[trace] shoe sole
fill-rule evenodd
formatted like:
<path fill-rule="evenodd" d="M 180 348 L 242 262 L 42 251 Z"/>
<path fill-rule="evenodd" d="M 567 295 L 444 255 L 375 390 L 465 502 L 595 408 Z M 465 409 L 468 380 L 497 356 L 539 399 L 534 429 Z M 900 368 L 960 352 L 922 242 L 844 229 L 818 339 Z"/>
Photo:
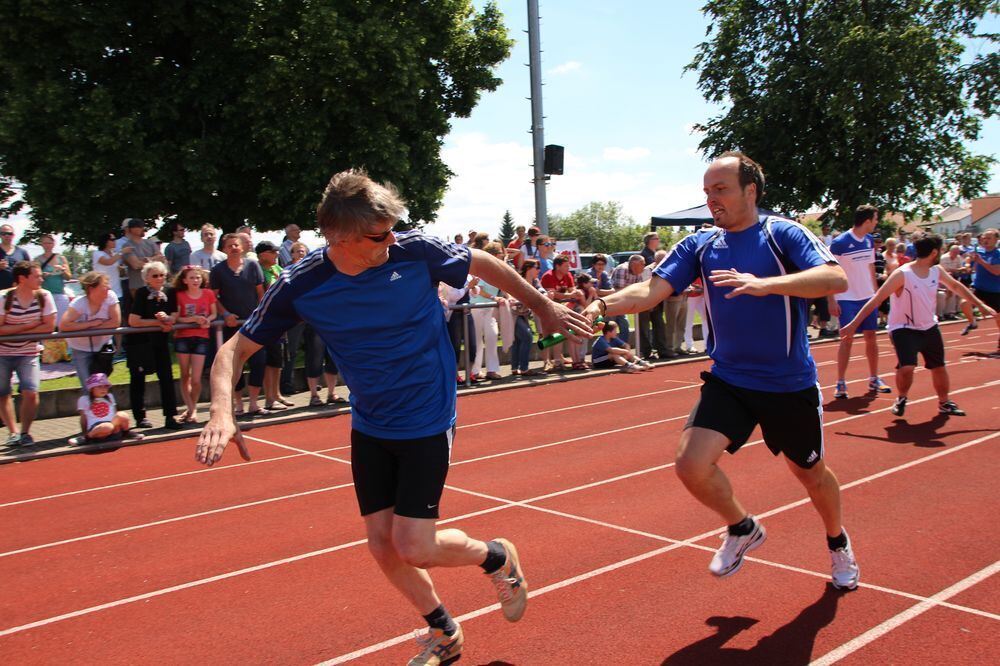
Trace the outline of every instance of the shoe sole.
<path fill-rule="evenodd" d="M 718 578 L 725 578 L 731 576 L 740 570 L 744 561 L 745 556 L 751 551 L 757 548 L 765 542 L 767 537 L 766 531 L 762 525 L 758 525 L 759 531 L 759 537 L 749 542 L 740 554 L 735 565 L 726 572 L 721 573 L 709 572 Z"/>
<path fill-rule="evenodd" d="M 511 558 L 520 578 L 520 589 L 523 593 L 524 597 L 524 602 L 521 606 L 519 612 L 509 617 L 505 610 L 504 615 L 509 622 L 517 622 L 522 618 L 526 608 L 529 588 L 520 563 L 518 553 L 516 548 L 509 540 L 502 538 L 497 538 L 496 541 L 502 545 L 510 558 Z M 505 609 L 501 605 L 501 610 Z"/>
<path fill-rule="evenodd" d="M 860 578 L 860 574 L 859 577 L 852 585 L 840 585 L 831 579 L 831 584 L 835 589 L 840 590 L 855 591 L 858 587 Z"/>

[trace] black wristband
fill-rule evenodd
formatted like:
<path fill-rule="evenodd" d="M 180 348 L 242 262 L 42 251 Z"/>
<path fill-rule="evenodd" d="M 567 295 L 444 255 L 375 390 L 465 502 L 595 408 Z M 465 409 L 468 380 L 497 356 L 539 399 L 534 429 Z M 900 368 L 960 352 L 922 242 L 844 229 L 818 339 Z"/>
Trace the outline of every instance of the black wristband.
<path fill-rule="evenodd" d="M 607 304 L 602 297 L 597 297 L 599 298 L 595 299 L 598 303 L 599 301 L 603 307 L 602 314 L 604 317 L 607 313 Z"/>

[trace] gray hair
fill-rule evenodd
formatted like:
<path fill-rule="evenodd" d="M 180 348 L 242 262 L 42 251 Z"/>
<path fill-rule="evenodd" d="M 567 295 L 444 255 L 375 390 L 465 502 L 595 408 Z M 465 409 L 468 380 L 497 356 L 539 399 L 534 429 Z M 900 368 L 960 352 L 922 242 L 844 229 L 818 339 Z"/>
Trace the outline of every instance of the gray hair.
<path fill-rule="evenodd" d="M 320 232 L 332 240 L 337 240 L 380 231 L 379 224 L 394 223 L 403 215 L 405 205 L 396 188 L 390 184 L 380 184 L 371 179 L 365 171 L 352 169 L 333 175 L 326 189 L 322 201 L 317 208 L 317 220 Z"/>
<path fill-rule="evenodd" d="M 167 266 L 162 262 L 154 261 L 145 264 L 141 270 L 141 277 L 145 280 L 150 272 L 157 270 L 165 274 L 168 272 Z"/>

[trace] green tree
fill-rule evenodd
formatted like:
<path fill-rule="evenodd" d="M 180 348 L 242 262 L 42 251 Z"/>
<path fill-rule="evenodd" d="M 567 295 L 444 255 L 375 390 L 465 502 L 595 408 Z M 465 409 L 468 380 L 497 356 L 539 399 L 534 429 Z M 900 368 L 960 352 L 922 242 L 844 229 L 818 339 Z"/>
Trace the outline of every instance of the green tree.
<path fill-rule="evenodd" d="M 499 236 L 500 240 L 505 247 L 511 242 L 515 236 L 515 226 L 509 210 L 507 210 L 504 214 L 499 232 Z"/>
<path fill-rule="evenodd" d="M 607 202 L 592 202 L 567 215 L 554 214 L 549 216 L 549 230 L 552 237 L 562 239 L 576 239 L 581 252 L 598 252 L 609 253 L 621 251 L 637 250 L 642 247 L 641 237 L 649 228 L 645 225 L 637 223 L 632 217 L 625 214 L 620 202 L 611 201 Z"/>
<path fill-rule="evenodd" d="M 68 232 L 70 239 L 89 240 L 94 233 L 117 228 L 122 217 L 174 218 L 191 228 L 210 221 L 229 229 L 246 222 L 263 229 L 313 223 L 315 207 L 331 173 L 350 167 L 365 167 L 374 178 L 394 182 L 408 201 L 409 225 L 435 218 L 450 173 L 440 157 L 441 141 L 452 117 L 469 115 L 483 91 L 498 87 L 493 68 L 508 56 L 511 44 L 499 10 L 489 2 L 476 12 L 470 0 L 325 0 L 321 2 L 236 0 L 151 2 L 127 0 L 81 2 L 0 0 L 0 173 L 24 185 L 24 200 L 38 229 Z"/>
<path fill-rule="evenodd" d="M 768 177 L 766 204 L 777 210 L 804 211 L 815 205 L 834 208 L 839 228 L 849 226 L 853 208 L 865 202 L 884 209 L 926 215 L 932 207 L 984 191 L 994 158 L 971 153 L 964 145 L 978 138 L 984 114 L 996 112 L 997 54 L 983 53 L 963 65 L 964 40 L 979 39 L 995 43 L 996 35 L 975 36 L 978 23 L 989 12 L 997 12 L 997 0 L 709 0 L 703 9 L 710 21 L 708 36 L 687 68 L 699 72 L 698 85 L 708 101 L 729 107 L 697 128 L 705 134 L 699 148 L 710 156 L 739 148 L 763 164 Z"/>

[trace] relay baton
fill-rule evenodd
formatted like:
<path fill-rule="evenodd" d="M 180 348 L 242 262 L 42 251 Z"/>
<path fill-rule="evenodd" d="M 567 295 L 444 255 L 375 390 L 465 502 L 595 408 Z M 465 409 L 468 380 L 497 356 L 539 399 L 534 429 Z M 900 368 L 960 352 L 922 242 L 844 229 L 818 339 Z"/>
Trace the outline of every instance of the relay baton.
<path fill-rule="evenodd" d="M 560 333 L 555 333 L 539 338 L 537 345 L 539 349 L 545 349 L 554 345 L 564 342 L 567 337 Z M 595 332 L 599 331 L 603 326 L 597 326 L 603 323 L 604 317 L 599 315 L 594 321 L 595 329 L 594 327 Z M 572 330 L 568 331 L 572 334 Z"/>

